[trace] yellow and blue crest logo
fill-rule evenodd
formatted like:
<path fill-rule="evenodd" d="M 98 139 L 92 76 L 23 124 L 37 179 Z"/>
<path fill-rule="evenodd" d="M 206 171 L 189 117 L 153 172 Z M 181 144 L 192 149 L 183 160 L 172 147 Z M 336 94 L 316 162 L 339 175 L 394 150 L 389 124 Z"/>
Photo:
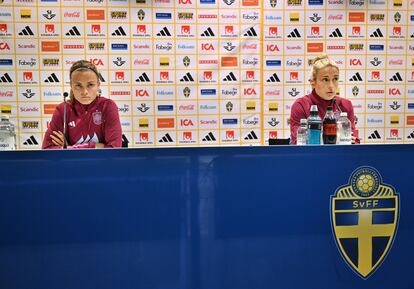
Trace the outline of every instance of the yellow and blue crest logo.
<path fill-rule="evenodd" d="M 338 188 L 333 196 L 331 196 L 331 223 L 337 246 L 342 256 L 346 262 L 358 275 L 364 279 L 369 278 L 382 263 L 390 250 L 397 230 L 399 217 L 399 196 L 391 185 L 382 183 L 382 178 L 378 171 L 371 167 L 358 167 L 351 175 L 348 184 Z"/>

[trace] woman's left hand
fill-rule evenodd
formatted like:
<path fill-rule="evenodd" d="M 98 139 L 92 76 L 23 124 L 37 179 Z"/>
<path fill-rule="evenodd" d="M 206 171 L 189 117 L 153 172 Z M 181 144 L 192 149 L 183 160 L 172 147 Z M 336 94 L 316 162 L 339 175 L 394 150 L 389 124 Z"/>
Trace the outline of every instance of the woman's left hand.
<path fill-rule="evenodd" d="M 50 136 L 54 145 L 63 147 L 64 143 L 64 136 L 63 132 L 59 131 L 53 131 L 51 135 L 50 133 Z"/>

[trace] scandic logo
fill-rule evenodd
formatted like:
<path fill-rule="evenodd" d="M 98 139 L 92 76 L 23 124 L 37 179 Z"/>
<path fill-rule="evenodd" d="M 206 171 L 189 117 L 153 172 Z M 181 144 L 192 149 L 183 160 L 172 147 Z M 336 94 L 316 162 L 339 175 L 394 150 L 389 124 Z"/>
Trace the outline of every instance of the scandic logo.
<path fill-rule="evenodd" d="M 44 52 L 60 52 L 60 42 L 56 41 L 42 41 L 41 44 L 41 51 Z"/>
<path fill-rule="evenodd" d="M 87 9 L 87 20 L 105 20 L 105 10 L 99 10 L 91 9 Z"/>

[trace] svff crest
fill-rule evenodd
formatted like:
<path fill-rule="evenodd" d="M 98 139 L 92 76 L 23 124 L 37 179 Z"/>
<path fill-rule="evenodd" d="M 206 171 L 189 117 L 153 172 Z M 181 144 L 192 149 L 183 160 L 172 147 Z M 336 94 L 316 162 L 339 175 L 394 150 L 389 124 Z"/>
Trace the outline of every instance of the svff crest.
<path fill-rule="evenodd" d="M 382 263 L 390 250 L 397 231 L 399 216 L 399 196 L 391 185 L 382 183 L 382 178 L 378 171 L 374 168 L 365 166 L 357 168 L 351 175 L 348 184 L 338 188 L 333 196 L 331 196 L 331 221 L 333 233 L 336 241 L 337 246 L 344 260 L 351 268 L 356 273 L 363 279 L 369 278 Z"/>

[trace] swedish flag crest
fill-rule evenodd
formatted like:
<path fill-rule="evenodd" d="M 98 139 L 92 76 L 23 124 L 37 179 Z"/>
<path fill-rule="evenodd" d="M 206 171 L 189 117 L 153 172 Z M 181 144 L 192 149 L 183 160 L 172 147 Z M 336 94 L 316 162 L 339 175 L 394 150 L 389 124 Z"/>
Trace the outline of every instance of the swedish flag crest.
<path fill-rule="evenodd" d="M 397 231 L 399 216 L 399 196 L 391 185 L 382 183 L 382 177 L 375 168 L 366 166 L 357 168 L 351 175 L 348 184 L 338 188 L 333 196 L 331 196 L 331 223 L 337 246 L 342 256 L 346 262 L 353 270 L 357 274 L 364 279 L 369 278 L 382 263 L 390 250 Z"/>

